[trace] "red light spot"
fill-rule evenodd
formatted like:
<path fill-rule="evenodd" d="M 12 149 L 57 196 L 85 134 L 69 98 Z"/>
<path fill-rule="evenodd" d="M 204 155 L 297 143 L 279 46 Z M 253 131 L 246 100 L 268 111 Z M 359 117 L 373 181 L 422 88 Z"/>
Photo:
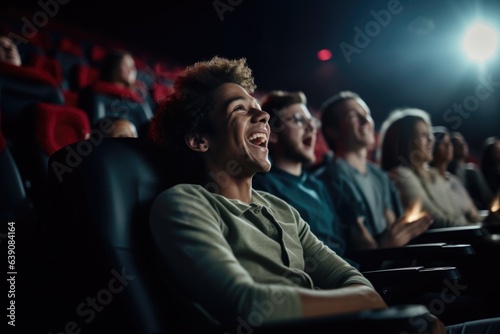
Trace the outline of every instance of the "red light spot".
<path fill-rule="evenodd" d="M 318 50 L 317 56 L 320 61 L 326 61 L 331 59 L 332 55 L 331 51 L 327 49 L 323 49 L 319 51 Z"/>

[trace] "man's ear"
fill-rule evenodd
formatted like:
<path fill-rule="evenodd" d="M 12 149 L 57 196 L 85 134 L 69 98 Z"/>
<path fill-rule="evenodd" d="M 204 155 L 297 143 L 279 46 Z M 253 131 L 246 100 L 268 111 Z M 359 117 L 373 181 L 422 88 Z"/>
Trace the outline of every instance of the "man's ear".
<path fill-rule="evenodd" d="M 205 136 L 198 134 L 189 134 L 185 136 L 185 141 L 188 147 L 193 150 L 199 152 L 204 152 L 208 151 L 209 145 L 207 138 Z"/>
<path fill-rule="evenodd" d="M 270 143 L 277 144 L 278 142 L 278 137 L 277 133 L 276 133 L 272 131 L 270 132 L 269 141 Z"/>

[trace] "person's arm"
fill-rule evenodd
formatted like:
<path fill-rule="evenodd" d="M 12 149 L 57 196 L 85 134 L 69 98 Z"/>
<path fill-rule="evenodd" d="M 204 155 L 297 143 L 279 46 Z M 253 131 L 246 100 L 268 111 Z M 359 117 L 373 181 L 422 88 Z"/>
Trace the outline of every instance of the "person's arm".
<path fill-rule="evenodd" d="M 300 289 L 299 293 L 302 305 L 302 313 L 305 318 L 310 317 L 326 315 L 335 315 L 352 312 L 371 310 L 388 308 L 386 304 L 379 294 L 371 288 L 365 285 L 359 285 L 355 284 L 346 287 L 333 290 L 312 290 Z"/>
<path fill-rule="evenodd" d="M 433 222 L 431 215 L 428 214 L 412 222 L 408 222 L 406 217 L 404 215 L 395 221 L 389 224 L 388 228 L 384 232 L 379 239 L 379 247 L 384 248 L 397 247 L 401 247 L 406 245 L 409 241 L 423 233 L 429 229 Z"/>
<path fill-rule="evenodd" d="M 376 292 L 371 284 L 361 273 L 332 251 L 316 238 L 316 236 L 310 232 L 309 227 L 302 219 L 298 219 L 298 225 L 299 237 L 303 246 L 306 271 L 312 278 L 316 286 L 323 290 L 308 290 L 300 289 L 299 294 L 301 299 L 303 314 L 305 317 L 310 316 L 314 316 L 339 314 L 343 313 L 386 308 L 387 306 L 381 296 Z"/>

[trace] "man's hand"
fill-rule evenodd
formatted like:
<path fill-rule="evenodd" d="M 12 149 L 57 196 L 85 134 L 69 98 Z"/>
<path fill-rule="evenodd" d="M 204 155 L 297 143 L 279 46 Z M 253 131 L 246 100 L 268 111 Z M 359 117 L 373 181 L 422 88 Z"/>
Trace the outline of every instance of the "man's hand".
<path fill-rule="evenodd" d="M 406 216 L 402 216 L 397 220 L 390 224 L 380 239 L 380 247 L 386 248 L 393 247 L 400 247 L 406 245 L 409 241 L 423 233 L 428 230 L 433 221 L 429 213 L 420 218 L 413 222 L 406 222 Z"/>
<path fill-rule="evenodd" d="M 355 246 L 355 249 L 359 250 L 370 249 L 375 249 L 379 247 L 376 241 L 368 230 L 364 224 L 364 217 L 360 216 L 355 223 L 351 225 L 351 230 L 350 232 L 352 241 Z"/>

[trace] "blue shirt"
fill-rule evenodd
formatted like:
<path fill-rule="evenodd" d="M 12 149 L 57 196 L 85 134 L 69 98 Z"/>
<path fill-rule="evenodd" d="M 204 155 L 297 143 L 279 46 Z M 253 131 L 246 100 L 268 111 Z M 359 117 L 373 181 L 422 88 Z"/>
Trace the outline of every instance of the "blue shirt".
<path fill-rule="evenodd" d="M 268 173 L 260 174 L 256 174 L 253 179 L 253 188 L 268 192 L 282 199 L 292 206 L 299 212 L 301 216 L 310 226 L 312 232 L 329 247 L 336 252 L 340 257 L 344 255 L 345 247 L 341 230 L 341 226 L 328 190 L 323 183 L 309 173 L 304 172 L 299 176 L 294 175 L 273 166 Z"/>

